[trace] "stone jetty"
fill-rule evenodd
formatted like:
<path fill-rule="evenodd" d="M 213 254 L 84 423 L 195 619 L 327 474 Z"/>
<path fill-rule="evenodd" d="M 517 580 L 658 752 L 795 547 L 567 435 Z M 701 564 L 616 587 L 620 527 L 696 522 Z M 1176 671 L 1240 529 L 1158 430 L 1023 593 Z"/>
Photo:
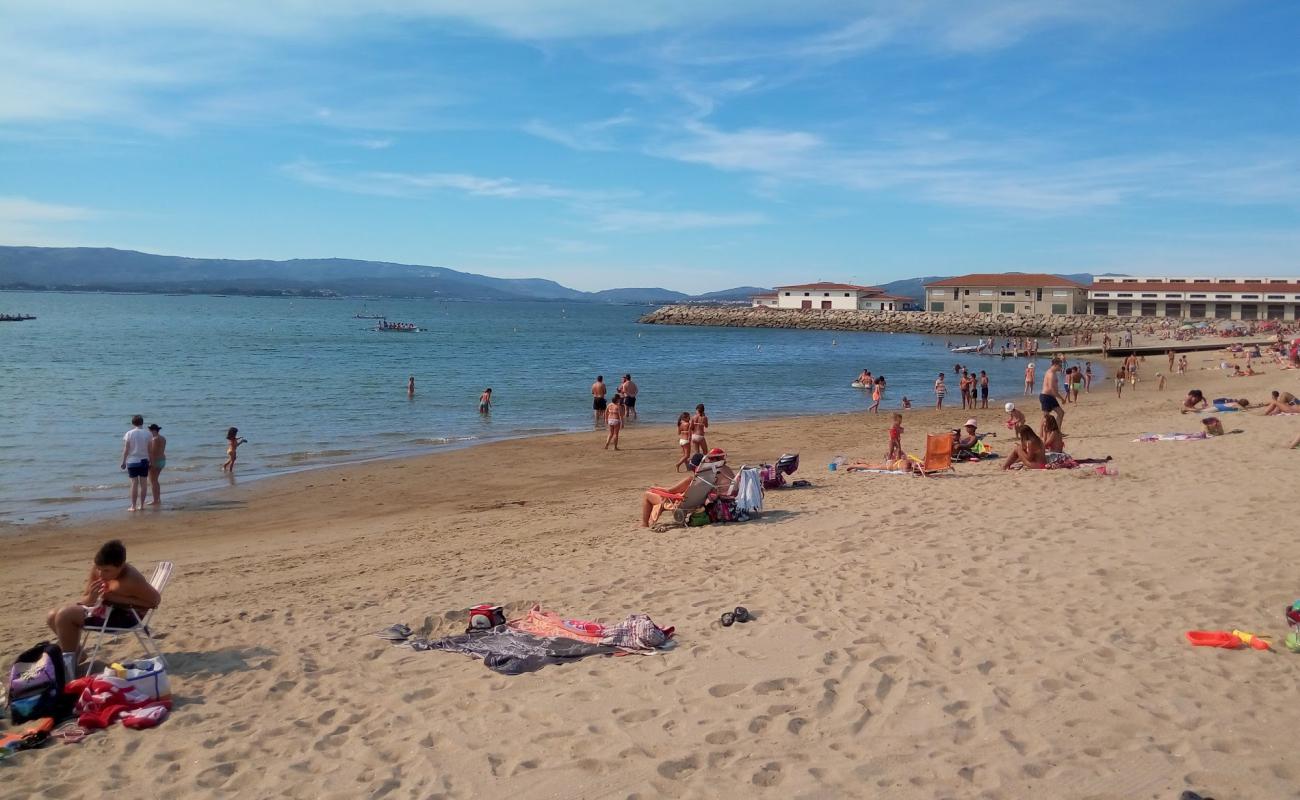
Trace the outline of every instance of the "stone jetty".
<path fill-rule="evenodd" d="M 1091 316 L 1085 315 L 1012 315 L 927 312 L 886 312 L 872 311 L 671 305 L 658 308 L 640 318 L 640 323 L 651 324 L 832 330 L 864 332 L 916 333 L 946 336 L 1017 337 L 1047 337 L 1120 330 L 1148 326 L 1165 327 L 1171 320 L 1160 318 Z"/>

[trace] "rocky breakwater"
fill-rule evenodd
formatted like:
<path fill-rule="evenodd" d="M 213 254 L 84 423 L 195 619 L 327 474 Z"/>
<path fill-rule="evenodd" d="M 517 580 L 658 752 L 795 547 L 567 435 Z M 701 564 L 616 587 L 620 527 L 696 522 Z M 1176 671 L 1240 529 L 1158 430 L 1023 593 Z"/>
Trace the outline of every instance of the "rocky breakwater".
<path fill-rule="evenodd" d="M 640 322 L 647 324 L 834 330 L 867 332 L 916 333 L 948 336 L 1035 337 L 1067 336 L 1090 332 L 1100 332 L 1166 322 L 1155 318 L 1048 315 L 1004 315 L 927 312 L 888 312 L 845 310 L 750 308 L 671 305 L 661 307 L 641 317 Z"/>

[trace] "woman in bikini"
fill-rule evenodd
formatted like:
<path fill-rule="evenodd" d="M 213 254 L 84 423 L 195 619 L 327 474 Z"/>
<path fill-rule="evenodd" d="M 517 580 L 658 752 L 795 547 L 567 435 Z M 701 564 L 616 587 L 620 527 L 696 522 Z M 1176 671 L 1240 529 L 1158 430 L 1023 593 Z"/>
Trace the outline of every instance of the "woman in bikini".
<path fill-rule="evenodd" d="M 690 445 L 692 452 L 707 453 L 708 447 L 705 435 L 709 422 L 703 404 L 697 404 L 696 413 L 690 420 Z"/>
<path fill-rule="evenodd" d="M 678 444 L 681 450 L 681 457 L 675 467 L 675 471 L 680 471 L 681 467 L 688 462 L 691 454 L 690 449 L 690 437 L 691 425 L 689 412 L 682 411 L 679 415 L 677 422 L 677 426 Z"/>
<path fill-rule="evenodd" d="M 619 450 L 618 444 L 619 436 L 624 420 L 625 409 L 623 397 L 617 393 L 607 407 L 605 413 L 608 430 L 607 440 L 603 449 L 608 449 L 612 442 L 615 451 Z"/>
<path fill-rule="evenodd" d="M 873 403 L 869 409 L 871 412 L 878 413 L 883 396 L 885 384 L 883 378 L 878 378 L 874 383 L 872 390 L 872 397 Z"/>
<path fill-rule="evenodd" d="M 1003 470 L 1010 470 L 1014 465 L 1019 464 L 1026 468 L 1043 468 L 1046 464 L 1046 460 L 1043 442 L 1033 430 L 1028 425 L 1022 425 L 1016 430 L 1020 441 L 1003 465 Z"/>

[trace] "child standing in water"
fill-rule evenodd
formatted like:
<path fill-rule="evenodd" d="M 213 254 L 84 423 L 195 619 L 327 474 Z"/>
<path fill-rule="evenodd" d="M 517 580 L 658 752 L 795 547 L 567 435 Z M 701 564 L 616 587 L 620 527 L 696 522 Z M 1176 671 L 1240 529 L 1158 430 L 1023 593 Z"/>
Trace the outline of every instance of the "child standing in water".
<path fill-rule="evenodd" d="M 222 466 L 222 471 L 232 472 L 236 461 L 237 448 L 248 440 L 238 437 L 238 429 L 235 427 L 229 427 L 226 437 L 228 445 L 227 450 L 227 460 Z"/>
<path fill-rule="evenodd" d="M 944 397 L 946 393 L 945 377 L 944 373 L 940 372 L 937 379 L 934 384 L 934 391 L 936 399 L 936 409 L 942 409 Z"/>
<path fill-rule="evenodd" d="M 479 412 L 482 414 L 490 414 L 492 389 L 489 386 L 481 395 L 479 401 Z"/>
<path fill-rule="evenodd" d="M 883 376 L 876 379 L 873 386 L 872 395 L 873 403 L 869 410 L 877 414 L 883 397 L 885 382 Z"/>
<path fill-rule="evenodd" d="M 889 462 L 904 458 L 903 448 L 901 444 L 901 436 L 904 430 L 902 423 L 902 414 L 896 413 L 892 415 L 892 425 L 889 431 L 889 447 L 885 461 Z"/>
<path fill-rule="evenodd" d="M 690 416 L 689 412 L 682 411 L 679 415 L 677 422 L 677 426 L 678 444 L 681 450 L 681 457 L 675 466 L 675 471 L 680 471 L 681 467 L 688 462 L 690 456 L 691 444 L 690 440 L 691 430 Z"/>

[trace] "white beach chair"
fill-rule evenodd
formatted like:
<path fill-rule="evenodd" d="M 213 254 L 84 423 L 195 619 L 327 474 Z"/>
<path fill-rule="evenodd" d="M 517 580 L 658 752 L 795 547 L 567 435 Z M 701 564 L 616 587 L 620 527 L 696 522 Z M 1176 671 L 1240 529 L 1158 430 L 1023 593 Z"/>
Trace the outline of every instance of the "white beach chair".
<path fill-rule="evenodd" d="M 83 631 L 81 650 L 85 652 L 87 641 L 93 635 L 95 639 L 95 646 L 87 662 L 92 665 L 105 639 L 114 639 L 132 633 L 140 643 L 147 656 L 151 658 L 157 657 L 165 666 L 166 662 L 157 643 L 152 636 L 149 625 L 157 607 L 148 610 L 142 617 L 134 608 L 126 609 L 136 618 L 136 624 L 125 627 L 113 627 L 108 624 L 110 614 L 106 616 L 99 626 L 87 626 Z M 172 576 L 174 566 L 172 561 L 161 561 L 157 565 L 149 582 L 161 597 L 163 591 Z"/>

